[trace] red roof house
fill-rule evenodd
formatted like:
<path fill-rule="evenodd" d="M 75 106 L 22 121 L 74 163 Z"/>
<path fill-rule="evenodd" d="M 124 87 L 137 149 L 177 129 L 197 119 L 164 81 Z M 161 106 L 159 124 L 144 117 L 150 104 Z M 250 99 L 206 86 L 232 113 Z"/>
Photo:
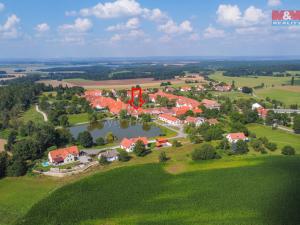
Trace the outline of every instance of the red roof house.
<path fill-rule="evenodd" d="M 74 162 L 77 158 L 79 155 L 79 151 L 77 146 L 70 146 L 72 147 L 63 148 L 55 150 L 49 152 L 48 155 L 49 162 L 53 164 L 66 163 Z"/>
<path fill-rule="evenodd" d="M 125 138 L 121 141 L 120 146 L 120 147 L 128 152 L 132 152 L 137 141 L 140 140 L 144 143 L 145 147 L 146 146 L 148 145 L 148 141 L 147 137 L 138 137 L 136 138 L 130 138 L 132 139 Z"/>
<path fill-rule="evenodd" d="M 226 137 L 229 142 L 231 143 L 235 143 L 240 140 L 245 141 L 247 140 L 247 138 L 244 133 L 229 133 Z"/>

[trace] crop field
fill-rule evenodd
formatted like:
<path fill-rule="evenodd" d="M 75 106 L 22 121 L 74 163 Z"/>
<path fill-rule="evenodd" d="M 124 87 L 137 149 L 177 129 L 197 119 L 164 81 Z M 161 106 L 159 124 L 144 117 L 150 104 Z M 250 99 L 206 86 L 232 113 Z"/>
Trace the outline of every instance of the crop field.
<path fill-rule="evenodd" d="M 279 77 L 263 76 L 259 76 L 255 77 L 251 76 L 247 77 L 234 77 L 224 76 L 223 77 L 222 72 L 219 71 L 209 76 L 211 77 L 210 78 L 223 82 L 225 82 L 229 84 L 231 84 L 233 80 L 235 81 L 235 85 L 239 87 L 245 86 L 254 87 L 263 83 L 265 84 L 265 87 L 271 87 L 272 85 L 276 86 L 280 86 L 283 84 L 290 84 L 291 78 L 292 77 Z M 295 83 L 298 82 L 299 78 L 295 78 Z"/>
<path fill-rule="evenodd" d="M 112 225 L 159 224 L 231 225 L 267 225 L 299 224 L 300 218 L 299 212 L 300 208 L 300 157 L 270 156 L 272 157 L 248 158 L 248 164 L 241 164 L 238 159 L 235 165 L 233 161 L 228 168 L 217 167 L 218 163 L 224 165 L 224 160 L 212 161 L 201 163 L 189 163 L 179 174 L 169 173 L 165 168 L 168 164 L 150 164 L 118 168 L 104 173 L 100 173 L 63 187 L 55 191 L 35 205 L 31 209 L 25 217 L 18 221 L 18 225 L 55 225 L 59 224 L 70 225 L 81 224 L 79 225 L 106 224 Z"/>
<path fill-rule="evenodd" d="M 258 97 L 263 98 L 270 97 L 268 98 L 275 99 L 281 101 L 286 105 L 288 106 L 292 104 L 300 104 L 300 86 L 285 86 L 283 87 L 277 87 L 271 88 L 257 89 L 255 92 L 255 93 Z"/>
<path fill-rule="evenodd" d="M 280 150 L 284 145 L 289 145 L 293 146 L 298 154 L 300 153 L 300 135 L 289 133 L 285 131 L 279 130 L 272 130 L 272 128 L 261 125 L 256 124 L 252 124 L 247 126 L 249 130 L 253 132 L 259 137 L 267 137 L 270 141 L 275 142 Z M 275 150 L 279 152 L 281 151 L 279 150 Z"/>
<path fill-rule="evenodd" d="M 142 78 L 140 79 L 134 79 L 114 80 L 94 81 L 90 80 L 78 79 L 65 79 L 64 82 L 69 83 L 76 86 L 80 86 L 84 87 L 88 89 L 102 88 L 103 89 L 107 88 L 110 89 L 114 89 L 129 88 L 133 86 L 139 85 L 142 87 L 159 87 L 162 82 L 166 82 L 169 81 L 173 84 L 184 84 L 184 82 L 180 80 L 170 79 L 172 80 L 161 80 L 157 81 L 152 78 Z"/>

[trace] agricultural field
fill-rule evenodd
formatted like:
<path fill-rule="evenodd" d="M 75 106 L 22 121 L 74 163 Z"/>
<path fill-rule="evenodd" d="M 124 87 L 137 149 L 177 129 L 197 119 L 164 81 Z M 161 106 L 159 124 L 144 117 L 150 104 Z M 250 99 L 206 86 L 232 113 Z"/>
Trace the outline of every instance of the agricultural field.
<path fill-rule="evenodd" d="M 180 80 L 170 79 L 172 80 L 161 80 L 157 81 L 152 78 L 142 78 L 140 79 L 134 79 L 114 80 L 94 81 L 90 80 L 80 79 L 65 79 L 64 82 L 68 83 L 74 86 L 81 86 L 88 89 L 95 89 L 99 88 L 106 89 L 104 88 L 112 89 L 116 89 L 129 88 L 138 84 L 142 87 L 146 88 L 153 87 L 159 87 L 162 82 L 166 82 L 169 81 L 173 84 L 175 85 L 184 84 L 184 82 Z"/>
<path fill-rule="evenodd" d="M 286 105 L 288 106 L 292 104 L 300 104 L 300 86 L 285 86 L 281 87 L 267 88 L 259 89 L 255 90 L 255 93 L 258 97 L 263 98 L 269 97 L 269 98 L 278 100 L 282 102 Z"/>
<path fill-rule="evenodd" d="M 17 224 L 22 225 L 53 225 L 62 224 L 66 225 L 118 224 L 126 225 L 143 224 L 179 224 L 232 225 L 237 224 L 250 225 L 254 224 L 259 225 L 272 224 L 270 225 L 298 224 L 300 217 L 298 210 L 300 206 L 300 172 L 300 156 L 290 157 L 278 156 L 262 157 L 249 157 L 246 161 L 238 158 L 230 162 L 225 158 L 220 160 L 196 163 L 187 161 L 184 167 L 178 173 L 172 173 L 168 171 L 173 161 L 166 164 L 159 164 L 155 163 L 118 168 L 104 173 L 99 173 L 58 189 L 36 204 L 32 208 Z"/>
<path fill-rule="evenodd" d="M 32 106 L 26 111 L 21 115 L 20 119 L 25 123 L 29 121 L 39 122 L 43 122 L 44 120 L 43 115 L 36 111 L 36 109 L 34 105 Z"/>
<path fill-rule="evenodd" d="M 283 84 L 290 84 L 291 78 L 292 77 L 273 77 L 269 76 L 245 77 L 233 77 L 223 76 L 221 71 L 219 71 L 209 76 L 209 77 L 218 81 L 225 82 L 229 84 L 231 84 L 233 80 L 235 81 L 235 85 L 239 87 L 245 86 L 254 87 L 263 83 L 265 84 L 265 87 L 271 87 L 272 85 L 276 86 L 280 86 Z M 295 82 L 298 82 L 299 78 L 295 78 Z"/>
<path fill-rule="evenodd" d="M 274 130 L 270 127 L 265 126 L 257 124 L 252 124 L 247 126 L 247 127 L 250 131 L 255 133 L 258 137 L 267 137 L 270 141 L 275 142 L 278 146 L 279 149 L 286 145 L 290 145 L 294 147 L 297 153 L 300 154 L 300 135 L 289 133 L 288 132 L 277 129 L 278 130 Z M 278 151 L 279 154 L 279 150 L 275 150 Z"/>

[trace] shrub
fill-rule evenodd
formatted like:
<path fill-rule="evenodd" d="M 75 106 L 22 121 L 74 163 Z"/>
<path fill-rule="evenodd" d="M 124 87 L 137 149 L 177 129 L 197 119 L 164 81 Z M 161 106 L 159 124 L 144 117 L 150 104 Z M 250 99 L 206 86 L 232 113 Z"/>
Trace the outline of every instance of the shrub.
<path fill-rule="evenodd" d="M 252 148 L 256 151 L 261 151 L 262 147 L 263 148 L 262 144 L 263 145 L 262 141 L 258 139 L 255 139 L 251 140 L 250 144 Z"/>
<path fill-rule="evenodd" d="M 105 156 L 101 156 L 99 160 L 99 164 L 102 165 L 106 165 L 110 162 L 108 162 L 106 157 Z"/>
<path fill-rule="evenodd" d="M 145 146 L 143 142 L 144 141 L 138 140 L 135 145 L 133 151 L 136 155 L 137 156 L 141 157 L 146 155 L 147 153 L 146 147 Z"/>
<path fill-rule="evenodd" d="M 182 146 L 181 142 L 180 142 L 177 140 L 173 140 L 172 145 L 172 146 L 177 147 L 181 147 Z"/>
<path fill-rule="evenodd" d="M 105 145 L 105 141 L 103 137 L 98 137 L 96 140 L 96 144 L 100 146 Z"/>
<path fill-rule="evenodd" d="M 295 149 L 291 146 L 284 146 L 282 149 L 282 154 L 285 155 L 295 155 Z"/>
<path fill-rule="evenodd" d="M 93 143 L 93 139 L 91 135 L 88 131 L 84 131 L 80 133 L 79 132 L 78 138 L 78 142 L 84 147 L 89 148 L 87 147 L 92 147 Z"/>
<path fill-rule="evenodd" d="M 168 159 L 165 152 L 163 150 L 162 152 L 160 152 L 159 156 L 158 159 L 159 157 L 159 162 L 166 162 Z"/>
<path fill-rule="evenodd" d="M 275 151 L 277 149 L 277 145 L 276 144 L 272 142 L 267 142 L 269 143 L 265 144 L 265 147 L 271 151 Z"/>
<path fill-rule="evenodd" d="M 119 161 L 124 162 L 131 160 L 130 159 L 130 158 L 129 154 L 125 151 L 124 152 L 123 150 L 119 152 Z"/>
<path fill-rule="evenodd" d="M 192 158 L 194 161 L 201 160 L 206 160 L 220 158 L 218 154 L 216 153 L 215 149 L 212 145 L 208 144 L 203 144 L 200 148 L 196 148 L 192 153 Z"/>

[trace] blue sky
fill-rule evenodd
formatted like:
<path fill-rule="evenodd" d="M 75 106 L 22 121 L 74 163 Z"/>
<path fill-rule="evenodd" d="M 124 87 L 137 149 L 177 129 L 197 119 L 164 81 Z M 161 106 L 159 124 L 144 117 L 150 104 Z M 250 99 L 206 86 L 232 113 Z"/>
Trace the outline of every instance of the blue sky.
<path fill-rule="evenodd" d="M 177 56 L 279 56 L 300 55 L 300 27 L 271 27 L 271 9 L 285 9 L 300 10 L 300 1 L 292 0 L 245 0 L 241 1 L 233 0 L 213 0 L 209 1 L 191 0 L 164 0 L 158 1 L 148 0 L 27 0 L 0 0 L 0 58 L 44 58 L 67 57 L 100 57 Z"/>

